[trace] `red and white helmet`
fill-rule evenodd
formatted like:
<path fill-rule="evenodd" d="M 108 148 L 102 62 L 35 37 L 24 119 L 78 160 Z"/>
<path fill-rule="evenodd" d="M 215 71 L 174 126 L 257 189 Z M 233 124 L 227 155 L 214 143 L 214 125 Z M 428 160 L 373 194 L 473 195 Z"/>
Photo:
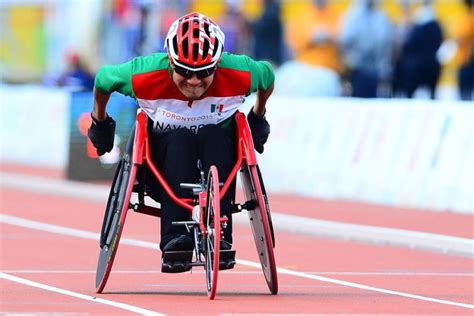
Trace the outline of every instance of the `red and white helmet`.
<path fill-rule="evenodd" d="M 165 40 L 165 46 L 170 60 L 177 65 L 192 71 L 197 71 L 211 68 L 215 66 L 222 55 L 225 38 L 224 34 L 218 25 L 205 15 L 196 12 L 192 12 L 177 19 L 171 26 Z"/>

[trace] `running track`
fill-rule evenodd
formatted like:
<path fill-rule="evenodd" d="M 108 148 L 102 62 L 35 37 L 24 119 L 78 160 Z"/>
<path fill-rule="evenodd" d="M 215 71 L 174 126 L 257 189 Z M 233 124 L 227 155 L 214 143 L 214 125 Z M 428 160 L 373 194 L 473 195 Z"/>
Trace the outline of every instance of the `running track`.
<path fill-rule="evenodd" d="M 295 233 L 296 228 L 287 229 L 278 224 L 276 229 L 277 239 L 276 258 L 279 269 L 280 294 L 270 296 L 259 267 L 249 226 L 243 219 L 235 227 L 235 247 L 239 261 L 235 269 L 220 273 L 216 301 L 208 301 L 205 288 L 205 277 L 201 268 L 185 274 L 160 274 L 160 253 L 157 249 L 159 230 L 158 219 L 129 212 L 120 246 L 112 272 L 103 294 L 95 295 L 95 273 L 98 250 L 97 234 L 100 229 L 104 202 L 92 194 L 82 194 L 75 185 L 60 179 L 58 172 L 6 165 L 0 165 L 1 176 L 0 251 L 0 315 L 32 315 L 134 315 L 138 314 L 197 315 L 293 314 L 318 315 L 474 315 L 474 262 L 472 256 L 464 254 L 443 254 L 445 247 L 434 245 L 430 251 L 427 246 L 409 248 L 404 240 L 399 246 L 382 241 L 370 242 L 370 233 L 362 243 L 341 233 L 342 239 L 333 234 L 319 235 L 315 232 Z M 420 232 L 452 242 L 467 241 L 472 255 L 473 216 L 425 211 L 415 211 L 344 202 L 324 202 L 305 198 L 271 195 L 270 202 L 274 214 L 295 215 L 306 220 L 290 224 L 305 227 L 314 221 L 323 220 L 335 225 L 341 223 L 389 228 L 398 231 Z M 98 192 L 107 189 L 106 185 L 89 187 Z M 39 183 L 39 186 L 22 184 L 21 179 Z"/>

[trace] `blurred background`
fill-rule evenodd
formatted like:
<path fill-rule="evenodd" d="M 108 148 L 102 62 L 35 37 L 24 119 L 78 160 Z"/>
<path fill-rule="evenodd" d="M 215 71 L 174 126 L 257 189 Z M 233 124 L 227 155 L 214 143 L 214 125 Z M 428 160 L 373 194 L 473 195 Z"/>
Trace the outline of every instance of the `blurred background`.
<path fill-rule="evenodd" d="M 280 0 L 180 0 L 174 1 L 146 0 L 0 0 L 0 45 L 1 163 L 61 169 L 67 178 L 80 180 L 109 179 L 134 118 L 135 106 L 131 99 L 115 95 L 109 110 L 119 120 L 115 151 L 99 159 L 85 136 L 92 106 L 91 91 L 95 73 L 101 65 L 125 62 L 133 57 L 163 50 L 163 40 L 170 24 L 178 17 L 191 11 L 198 11 L 213 18 L 226 33 L 226 51 L 272 62 L 276 72 L 276 89 L 269 105 L 268 116 L 273 128 L 270 141 L 261 159 L 269 187 L 277 192 L 287 192 L 329 199 L 349 199 L 412 207 L 473 212 L 474 146 L 472 102 L 474 86 L 474 18 L 472 1 L 466 0 Z"/>
<path fill-rule="evenodd" d="M 33 83 L 62 86 L 80 84 L 87 88 L 92 86 L 91 78 L 101 64 L 124 62 L 136 56 L 163 50 L 163 39 L 172 20 L 190 11 L 198 11 L 208 15 L 221 25 L 226 34 L 226 51 L 250 55 L 255 58 L 269 60 L 277 67 L 283 66 L 286 75 L 292 75 L 291 71 L 321 71 L 319 75 L 334 79 L 334 86 L 322 91 L 303 91 L 309 94 L 357 95 L 374 97 L 405 96 L 410 97 L 424 89 L 435 98 L 461 98 L 459 70 L 472 61 L 472 10 L 469 6 L 469 0 L 293 0 L 193 0 L 164 1 L 156 0 L 1 0 L 0 4 L 1 32 L 0 53 L 2 82 L 15 83 Z M 426 72 L 426 76 L 414 76 L 421 68 Z M 359 84 L 362 79 L 368 80 L 370 84 Z M 290 94 L 291 86 L 284 90 Z"/>

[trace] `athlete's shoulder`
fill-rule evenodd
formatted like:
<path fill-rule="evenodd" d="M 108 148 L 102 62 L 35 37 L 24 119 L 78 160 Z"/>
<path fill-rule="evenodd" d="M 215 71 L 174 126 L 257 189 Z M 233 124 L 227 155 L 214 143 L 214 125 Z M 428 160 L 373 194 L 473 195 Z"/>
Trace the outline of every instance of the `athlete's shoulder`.
<path fill-rule="evenodd" d="M 212 92 L 221 91 L 226 91 L 225 93 L 229 95 L 247 95 L 260 89 L 267 89 L 274 81 L 274 75 L 272 67 L 268 62 L 262 61 L 254 61 L 251 57 L 244 55 L 237 55 L 225 52 L 224 52 L 220 59 L 216 73 L 215 81 L 211 87 Z"/>
<path fill-rule="evenodd" d="M 269 62 L 265 61 L 259 61 L 252 58 L 246 55 L 239 55 L 233 54 L 226 52 L 224 52 L 219 62 L 218 66 L 222 68 L 229 68 L 242 71 L 253 72 L 259 68 L 266 68 L 270 71 L 273 71 L 273 67 Z"/>
<path fill-rule="evenodd" d="M 220 61 L 219 59 L 218 67 L 224 68 L 228 68 L 236 70 L 245 71 L 250 71 L 249 66 L 249 62 L 250 62 L 254 61 L 248 56 L 244 55 L 238 55 L 226 52 L 225 51 L 222 55 Z"/>
<path fill-rule="evenodd" d="M 132 74 L 138 74 L 156 71 L 163 70 L 167 69 L 168 65 L 168 57 L 166 53 L 162 52 L 144 56 L 138 56 L 132 60 Z"/>

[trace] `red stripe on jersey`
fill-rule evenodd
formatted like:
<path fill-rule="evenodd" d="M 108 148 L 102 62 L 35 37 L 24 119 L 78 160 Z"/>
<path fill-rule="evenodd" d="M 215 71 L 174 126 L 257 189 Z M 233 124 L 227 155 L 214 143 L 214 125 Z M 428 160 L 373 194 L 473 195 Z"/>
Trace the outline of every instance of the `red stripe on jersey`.
<path fill-rule="evenodd" d="M 186 101 L 187 99 L 178 89 L 170 77 L 167 69 L 144 73 L 132 75 L 132 85 L 136 98 L 148 100 L 167 99 L 176 99 Z M 215 73 L 214 81 L 211 85 L 209 89 L 200 99 L 207 97 L 229 97 L 241 95 L 245 96 L 250 91 L 251 85 L 251 79 L 250 72 L 225 68 L 218 68 Z"/>
<path fill-rule="evenodd" d="M 208 90 L 203 97 L 228 97 L 242 95 L 246 95 L 250 91 L 251 85 L 251 79 L 250 72 L 246 71 L 232 69 L 226 68 L 217 68 L 215 75 L 214 81 Z"/>
<path fill-rule="evenodd" d="M 167 69 L 162 69 L 164 70 L 159 70 L 145 73 L 137 74 L 132 75 L 132 84 L 135 95 L 137 99 L 153 100 L 160 99 L 172 99 L 187 100 L 184 96 L 178 89 L 171 79 Z"/>

